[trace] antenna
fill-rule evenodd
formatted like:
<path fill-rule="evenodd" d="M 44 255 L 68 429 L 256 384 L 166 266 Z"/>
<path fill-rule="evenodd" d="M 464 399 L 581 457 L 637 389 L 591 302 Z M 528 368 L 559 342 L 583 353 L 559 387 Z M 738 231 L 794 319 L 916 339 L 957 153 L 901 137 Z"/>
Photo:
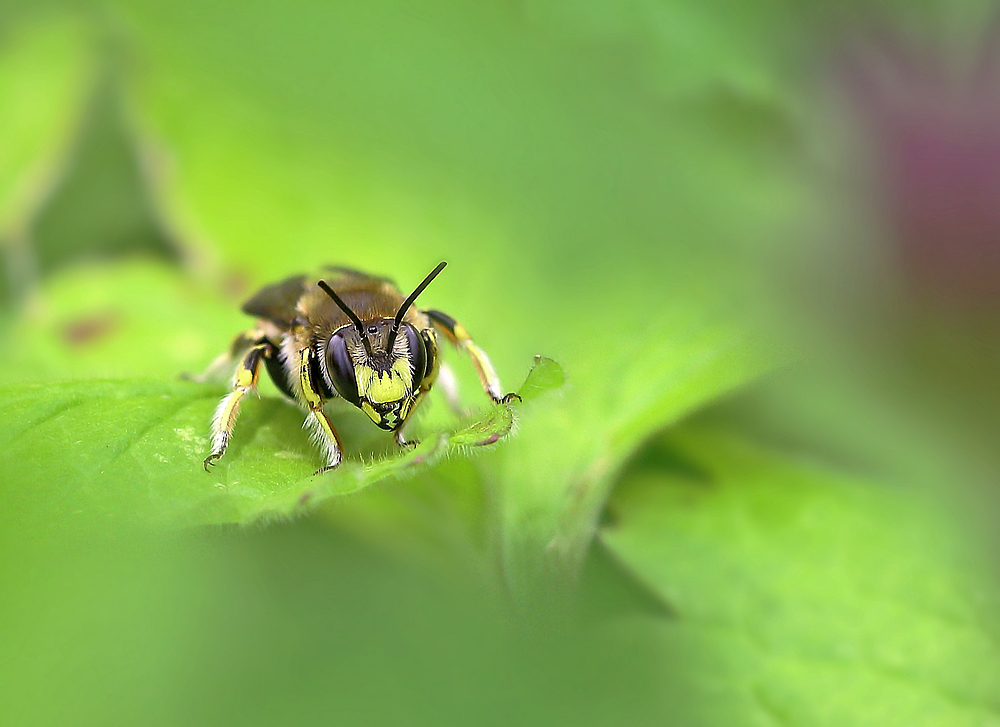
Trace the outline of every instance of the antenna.
<path fill-rule="evenodd" d="M 330 287 L 324 280 L 320 280 L 317 285 L 331 297 L 338 306 L 349 318 L 362 338 L 362 342 L 369 357 L 373 355 L 371 344 L 368 338 L 363 324 L 359 318 L 346 304 Z"/>
<path fill-rule="evenodd" d="M 393 345 L 399 329 L 403 316 L 419 295 L 448 264 L 443 261 L 429 274 L 405 300 L 399 309 L 394 319 L 392 327 L 389 334 L 388 343 L 388 350 L 392 351 Z"/>

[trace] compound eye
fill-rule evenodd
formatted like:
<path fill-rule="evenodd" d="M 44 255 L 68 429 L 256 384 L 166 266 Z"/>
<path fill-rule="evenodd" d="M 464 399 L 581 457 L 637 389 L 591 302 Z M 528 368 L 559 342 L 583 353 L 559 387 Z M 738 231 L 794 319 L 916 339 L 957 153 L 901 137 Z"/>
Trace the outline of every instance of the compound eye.
<path fill-rule="evenodd" d="M 338 393 L 346 400 L 356 406 L 360 406 L 359 397 L 354 365 L 347 348 L 345 339 L 339 333 L 335 333 L 331 338 L 327 351 L 327 359 L 329 374 Z"/>
<path fill-rule="evenodd" d="M 414 392 L 418 391 L 423 379 L 427 372 L 427 353 L 425 345 L 421 337 L 413 326 L 409 324 L 404 324 L 401 329 L 405 333 L 408 344 L 411 357 L 411 363 L 413 374 L 412 389 Z"/>

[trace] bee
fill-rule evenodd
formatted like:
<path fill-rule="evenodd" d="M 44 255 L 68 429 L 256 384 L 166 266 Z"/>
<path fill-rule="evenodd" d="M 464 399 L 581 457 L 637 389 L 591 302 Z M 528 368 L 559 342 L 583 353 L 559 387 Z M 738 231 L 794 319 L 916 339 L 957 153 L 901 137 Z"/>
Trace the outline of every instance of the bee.
<path fill-rule="evenodd" d="M 233 377 L 233 389 L 218 405 L 211 424 L 212 452 L 203 460 L 206 471 L 225 454 L 236 423 L 241 402 L 248 392 L 256 389 L 262 365 L 279 390 L 307 412 L 306 426 L 321 449 L 325 464 L 316 474 L 338 467 L 343 458 L 341 441 L 323 405 L 338 397 L 358 407 L 381 429 L 393 432 L 400 447 L 416 445 L 404 436 L 404 427 L 437 380 L 440 370 L 437 337 L 438 332 L 471 358 L 485 392 L 495 404 L 521 398 L 512 393 L 505 394 L 487 354 L 473 342 L 463 325 L 438 310 L 413 308 L 415 300 L 447 265 L 443 261 L 405 298 L 391 280 L 343 267 L 328 267 L 327 280 L 299 275 L 263 288 L 242 305 L 242 311 L 258 318 L 257 327 L 238 336 L 225 360 L 240 359 Z"/>

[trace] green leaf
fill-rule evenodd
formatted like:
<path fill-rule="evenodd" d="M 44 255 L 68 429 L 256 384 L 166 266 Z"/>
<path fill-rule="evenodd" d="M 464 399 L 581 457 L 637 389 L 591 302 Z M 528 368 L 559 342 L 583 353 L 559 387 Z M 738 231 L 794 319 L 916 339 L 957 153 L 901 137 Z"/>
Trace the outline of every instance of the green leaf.
<path fill-rule="evenodd" d="M 96 59 L 86 26 L 72 18 L 56 16 L 15 23 L 0 40 L 0 148 L 0 247 L 7 257 L 8 277 L 20 285 L 34 272 L 27 240 L 34 217 L 65 169 L 71 144 L 80 126 L 95 77 Z"/>
<path fill-rule="evenodd" d="M 561 387 L 565 381 L 564 373 L 561 367 L 556 362 L 536 354 L 533 369 L 533 376 L 518 392 L 523 401 L 532 400 L 553 389 Z"/>
<path fill-rule="evenodd" d="M 868 725 L 967 725 L 1000 723 L 1000 653 L 996 607 L 1000 599 L 983 562 L 942 505 L 913 490 L 890 489 L 831 471 L 815 463 L 757 447 L 732 434 L 687 425 L 667 435 L 618 487 L 609 505 L 611 522 L 599 534 L 614 556 L 677 612 L 676 620 L 647 624 L 646 636 L 672 654 L 679 648 L 694 649 L 682 671 L 663 677 L 699 699 L 707 724 Z"/>
<path fill-rule="evenodd" d="M 0 465 L 5 473 L 2 494 L 6 516 L 19 531 L 41 534 L 78 523 L 99 526 L 146 522 L 170 526 L 212 523 L 245 523 L 301 514 L 332 497 L 353 493 L 381 480 L 425 469 L 461 448 L 495 443 L 511 432 L 512 405 L 496 405 L 478 419 L 449 430 L 428 433 L 421 444 L 408 451 L 394 451 L 371 435 L 373 428 L 350 406 L 334 417 L 348 450 L 346 460 L 339 468 L 315 477 L 312 473 L 322 464 L 301 429 L 303 414 L 295 407 L 275 398 L 246 402 L 228 455 L 210 472 L 203 471 L 202 460 L 209 452 L 208 424 L 220 393 L 213 387 L 186 382 L 98 381 L 0 388 Z M 529 375 L 525 387 L 538 392 L 552 376 L 553 362 L 541 362 Z M 383 450 L 369 464 L 358 460 L 358 443 Z"/>

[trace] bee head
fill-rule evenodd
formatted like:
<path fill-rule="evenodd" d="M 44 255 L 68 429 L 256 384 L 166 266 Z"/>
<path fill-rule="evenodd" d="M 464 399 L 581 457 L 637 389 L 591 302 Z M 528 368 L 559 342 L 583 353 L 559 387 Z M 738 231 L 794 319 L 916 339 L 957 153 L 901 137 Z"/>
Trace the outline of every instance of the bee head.
<path fill-rule="evenodd" d="M 362 409 L 380 428 L 391 431 L 398 429 L 407 416 L 426 373 L 427 353 L 423 339 L 412 324 L 402 323 L 390 346 L 389 340 L 392 332 L 393 318 L 366 322 L 363 338 L 353 326 L 343 326 L 331 336 L 326 349 L 327 370 L 336 390 L 343 398 Z"/>
<path fill-rule="evenodd" d="M 428 354 L 423 338 L 413 325 L 401 322 L 404 314 L 419 294 L 446 265 L 442 261 L 404 302 L 394 318 L 385 318 L 363 322 L 357 316 L 323 280 L 318 284 L 351 319 L 352 323 L 335 330 L 326 347 L 326 368 L 333 385 L 342 397 L 361 409 L 382 429 L 392 431 L 399 429 L 408 415 L 430 366 Z"/>

